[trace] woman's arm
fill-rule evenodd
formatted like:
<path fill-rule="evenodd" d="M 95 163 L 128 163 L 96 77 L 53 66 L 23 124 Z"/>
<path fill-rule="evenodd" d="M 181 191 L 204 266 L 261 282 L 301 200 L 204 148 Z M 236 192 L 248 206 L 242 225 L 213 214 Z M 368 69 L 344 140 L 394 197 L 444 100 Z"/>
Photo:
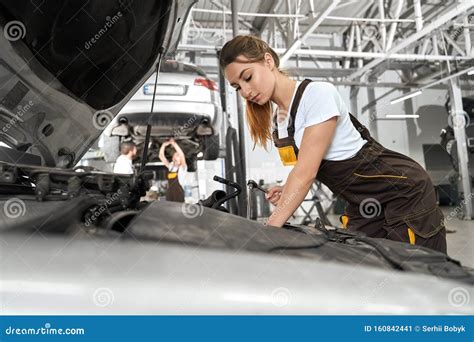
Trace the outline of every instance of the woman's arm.
<path fill-rule="evenodd" d="M 168 168 L 169 168 L 170 163 L 167 159 L 165 155 L 165 148 L 171 143 L 167 141 L 163 143 L 162 144 L 159 151 L 159 158 L 164 165 Z"/>
<path fill-rule="evenodd" d="M 267 222 L 268 225 L 280 227 L 287 221 L 304 200 L 316 177 L 321 162 L 326 152 L 332 141 L 336 127 L 337 121 L 337 117 L 332 117 L 324 122 L 305 128 L 298 156 L 298 161 L 288 177 L 277 206 Z"/>
<path fill-rule="evenodd" d="M 174 139 L 172 139 L 174 138 L 170 139 L 170 142 L 180 157 L 183 162 L 185 162 L 185 155 L 183 151 Z"/>

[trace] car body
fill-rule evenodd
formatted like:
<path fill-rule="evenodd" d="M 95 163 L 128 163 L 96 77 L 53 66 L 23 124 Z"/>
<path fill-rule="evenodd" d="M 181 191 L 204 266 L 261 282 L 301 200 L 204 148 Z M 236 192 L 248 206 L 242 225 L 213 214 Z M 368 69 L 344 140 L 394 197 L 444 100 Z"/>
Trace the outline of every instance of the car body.
<path fill-rule="evenodd" d="M 219 155 L 219 136 L 223 120 L 223 115 L 217 83 L 212 80 L 197 66 L 172 60 L 162 62 L 155 94 L 153 94 L 155 88 L 156 72 L 149 78 L 122 109 L 119 114 L 105 131 L 103 138 L 107 162 L 113 162 L 118 156 L 118 145 L 121 140 L 133 140 L 141 152 L 147 129 L 147 124 L 151 124 L 151 147 L 149 151 L 148 162 L 155 162 L 159 160 L 157 151 L 163 142 L 170 138 L 174 138 L 180 145 L 187 158 L 189 171 L 194 171 L 198 153 L 202 153 L 204 160 L 215 160 Z M 153 115 L 150 115 L 154 96 L 155 102 L 153 109 Z"/>
<path fill-rule="evenodd" d="M 3 302 L 2 312 L 8 314 L 312 314 L 412 315 L 473 314 L 468 300 L 474 292 L 474 277 L 440 253 L 398 242 L 374 238 L 386 252 L 402 262 L 403 270 L 398 269 L 368 245 L 349 239 L 344 243 L 326 240 L 320 235 L 273 227 L 213 209 L 170 202 L 153 202 L 141 213 L 134 216 L 124 231 L 120 232 L 124 217 L 117 211 L 113 220 L 96 221 L 86 226 L 82 219 L 83 203 L 92 200 L 86 196 L 55 207 L 44 202 L 26 203 L 28 211 L 42 212 L 37 221 L 47 223 L 38 231 L 24 228 L 17 219 L 7 222 L 16 226 L 1 234 L 2 270 L 0 293 Z"/>

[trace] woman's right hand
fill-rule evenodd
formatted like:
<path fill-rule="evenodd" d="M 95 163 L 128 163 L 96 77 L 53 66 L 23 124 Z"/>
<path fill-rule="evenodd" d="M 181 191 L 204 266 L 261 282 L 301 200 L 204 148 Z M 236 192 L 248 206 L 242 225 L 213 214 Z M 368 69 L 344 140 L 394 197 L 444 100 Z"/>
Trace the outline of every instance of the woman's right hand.
<path fill-rule="evenodd" d="M 266 199 L 271 203 L 276 206 L 277 206 L 279 201 L 281 197 L 281 194 L 283 190 L 283 186 L 273 186 L 269 188 L 266 195 Z"/>

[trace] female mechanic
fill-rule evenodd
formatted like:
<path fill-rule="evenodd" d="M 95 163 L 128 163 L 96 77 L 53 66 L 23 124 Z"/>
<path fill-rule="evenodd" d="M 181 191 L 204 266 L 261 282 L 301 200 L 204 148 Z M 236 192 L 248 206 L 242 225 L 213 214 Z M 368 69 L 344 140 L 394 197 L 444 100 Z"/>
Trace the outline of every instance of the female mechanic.
<path fill-rule="evenodd" d="M 266 224 L 281 228 L 303 201 L 315 179 L 323 183 L 335 194 L 348 202 L 342 225 L 351 230 L 361 231 L 371 237 L 388 239 L 422 246 L 446 253 L 446 232 L 443 215 L 437 204 L 434 186 L 425 170 L 415 161 L 404 155 L 385 148 L 372 138 L 368 130 L 350 113 L 334 85 L 327 82 L 305 80 L 301 82 L 291 79 L 279 67 L 279 57 L 267 43 L 255 36 L 237 36 L 224 45 L 220 54 L 220 65 L 226 78 L 246 101 L 246 117 L 253 142 L 266 148 L 267 141 L 271 139 L 278 150 L 282 164 L 293 166 L 284 186 L 270 188 L 266 198 L 277 206 Z"/>

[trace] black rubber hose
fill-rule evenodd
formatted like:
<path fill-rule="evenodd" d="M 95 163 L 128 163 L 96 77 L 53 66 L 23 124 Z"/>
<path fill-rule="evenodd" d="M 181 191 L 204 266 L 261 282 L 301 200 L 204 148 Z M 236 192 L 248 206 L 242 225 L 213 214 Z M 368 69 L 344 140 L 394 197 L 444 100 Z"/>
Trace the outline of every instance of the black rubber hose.
<path fill-rule="evenodd" d="M 236 167 L 234 164 L 234 160 L 233 155 L 236 151 L 236 130 L 229 126 L 226 133 L 226 154 L 225 171 L 225 175 L 227 179 L 235 180 L 234 173 L 236 171 Z M 238 215 L 238 207 L 235 198 L 233 198 L 228 201 L 228 206 L 229 212 L 233 214 Z M 226 192 L 228 193 L 233 190 L 231 186 L 226 185 Z"/>

